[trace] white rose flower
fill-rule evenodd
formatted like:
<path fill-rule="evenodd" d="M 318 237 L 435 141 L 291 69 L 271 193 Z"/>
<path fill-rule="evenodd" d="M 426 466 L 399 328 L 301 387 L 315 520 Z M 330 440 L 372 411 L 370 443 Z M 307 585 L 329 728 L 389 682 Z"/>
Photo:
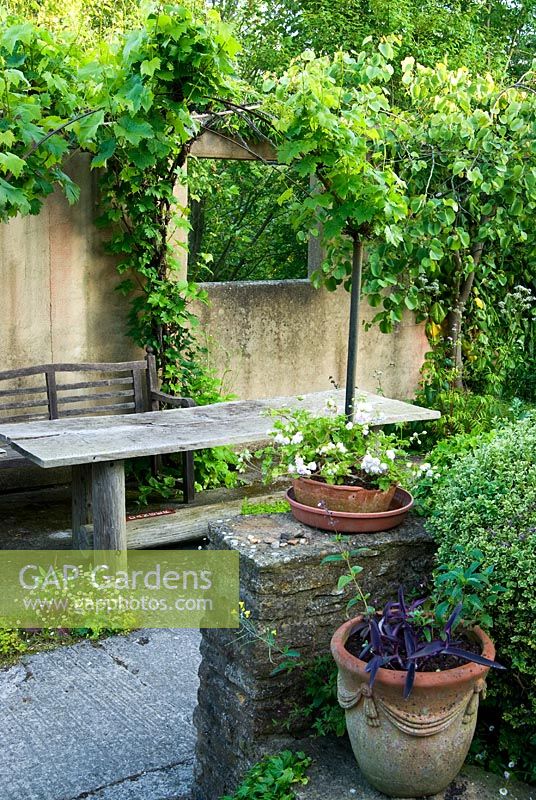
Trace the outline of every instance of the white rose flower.
<path fill-rule="evenodd" d="M 394 461 L 396 457 L 396 452 L 393 450 L 391 449 L 386 451 L 386 456 L 392 461 Z"/>
<path fill-rule="evenodd" d="M 307 464 L 307 469 L 311 472 L 312 472 L 316 471 L 317 467 L 317 466 L 316 462 L 312 461 Z"/>
<path fill-rule="evenodd" d="M 354 423 L 350 421 L 346 423 L 345 428 L 348 430 L 352 430 L 354 426 Z"/>
<path fill-rule="evenodd" d="M 298 444 L 302 442 L 303 440 L 303 434 L 299 431 L 294 434 L 294 435 L 290 441 L 291 444 Z"/>

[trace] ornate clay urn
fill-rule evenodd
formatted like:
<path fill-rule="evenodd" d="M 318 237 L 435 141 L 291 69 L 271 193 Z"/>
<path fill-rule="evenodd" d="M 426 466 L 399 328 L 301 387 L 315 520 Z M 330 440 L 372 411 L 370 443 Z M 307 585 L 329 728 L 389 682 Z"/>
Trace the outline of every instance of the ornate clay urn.
<path fill-rule="evenodd" d="M 410 696 L 405 700 L 402 693 L 407 672 L 380 668 L 372 690 L 369 685 L 369 674 L 365 672 L 366 663 L 346 651 L 345 645 L 361 617 L 344 623 L 334 634 L 331 644 L 332 653 L 338 667 L 338 700 L 345 712 L 347 730 L 359 768 L 372 786 L 390 796 L 414 798 L 437 794 L 452 781 L 462 767 L 474 734 L 480 695 L 486 690 L 485 678 L 489 668 L 473 663 L 438 672 L 417 672 Z M 477 627 L 472 631 L 481 643 L 483 656 L 493 661 L 496 652 L 492 641 Z"/>

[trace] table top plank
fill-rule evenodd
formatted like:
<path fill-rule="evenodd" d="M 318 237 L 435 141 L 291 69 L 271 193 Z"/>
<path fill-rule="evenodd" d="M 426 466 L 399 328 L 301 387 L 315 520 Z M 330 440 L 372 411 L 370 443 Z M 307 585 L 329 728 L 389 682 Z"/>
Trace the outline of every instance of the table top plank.
<path fill-rule="evenodd" d="M 341 389 L 295 397 L 280 397 L 248 401 L 234 401 L 191 408 L 124 415 L 92 416 L 0 425 L 0 442 L 5 442 L 39 466 L 49 468 L 201 449 L 223 445 L 239 445 L 266 439 L 274 424 L 266 413 L 269 409 L 301 406 L 318 413 L 323 411 L 329 398 L 334 399 L 340 412 L 344 410 L 344 393 Z M 376 425 L 401 422 L 438 419 L 439 412 L 365 392 L 359 392 L 356 402 L 368 404 Z"/>

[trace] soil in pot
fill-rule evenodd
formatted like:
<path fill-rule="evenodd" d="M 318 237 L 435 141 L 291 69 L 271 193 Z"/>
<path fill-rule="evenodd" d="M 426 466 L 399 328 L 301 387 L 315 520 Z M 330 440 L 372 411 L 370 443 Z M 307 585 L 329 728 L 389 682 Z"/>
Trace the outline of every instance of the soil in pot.
<path fill-rule="evenodd" d="M 463 666 L 468 663 L 466 659 L 451 655 L 442 654 L 430 658 L 420 666 L 418 672 L 434 672 L 457 668 Z M 345 648 L 349 653 L 365 662 L 369 662 L 373 655 L 370 651 L 361 658 L 364 645 L 362 638 L 358 633 L 353 633 L 348 639 L 345 644 Z M 482 654 L 482 648 L 479 642 L 467 632 L 462 632 L 457 639 L 456 646 L 462 646 L 463 650 L 471 653 L 478 654 Z M 395 661 L 392 665 L 387 665 L 383 668 L 399 671 L 403 671 Z"/>

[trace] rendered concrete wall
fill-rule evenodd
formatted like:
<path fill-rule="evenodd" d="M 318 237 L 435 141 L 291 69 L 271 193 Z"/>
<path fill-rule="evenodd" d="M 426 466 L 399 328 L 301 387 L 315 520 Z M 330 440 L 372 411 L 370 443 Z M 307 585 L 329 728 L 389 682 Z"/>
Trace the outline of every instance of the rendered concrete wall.
<path fill-rule="evenodd" d="M 70 160 L 67 170 L 81 189 L 80 202 L 71 207 L 59 192 L 51 196 L 38 216 L 18 218 L 0 226 L 0 370 L 47 362 L 98 360 L 123 360 L 136 352 L 126 335 L 126 301 L 114 289 L 119 280 L 112 260 L 103 253 L 100 233 L 94 225 L 96 210 L 96 188 L 85 158 L 78 156 Z"/>
<path fill-rule="evenodd" d="M 207 332 L 214 362 L 226 377 L 225 387 L 245 399 L 330 389 L 332 378 L 340 387 L 345 385 L 349 306 L 349 293 L 342 289 L 334 293 L 314 289 L 307 280 L 291 281 L 222 283 L 205 284 L 212 304 L 199 310 L 203 330 Z M 410 398 L 415 391 L 423 358 L 429 348 L 423 327 L 415 324 L 409 311 L 392 335 L 382 334 L 376 326 L 367 331 L 361 328 L 359 340 L 358 387 L 374 392 L 380 383 L 385 395 L 397 398 Z M 376 312 L 366 303 L 362 303 L 362 319 L 369 322 Z"/>
<path fill-rule="evenodd" d="M 71 208 L 60 192 L 48 199 L 42 212 L 36 217 L 18 218 L 0 226 L 0 370 L 53 361 L 122 360 L 140 354 L 126 336 L 127 301 L 114 290 L 119 280 L 112 259 L 103 253 L 101 235 L 94 225 L 96 210 L 96 185 L 84 157 L 76 156 L 67 169 L 81 188 L 80 202 Z M 210 338 L 211 361 L 226 378 L 227 388 L 244 399 L 326 389 L 330 387 L 330 375 L 337 384 L 344 385 L 349 297 L 343 290 L 335 293 L 314 290 L 308 281 L 206 284 L 212 305 L 199 308 L 203 330 Z M 361 331 L 359 385 L 372 391 L 378 387 L 377 371 L 382 370 L 381 382 L 385 394 L 395 397 L 409 397 L 413 392 L 427 344 L 422 328 L 416 327 L 409 313 L 393 335 L 385 336 L 376 329 Z M 369 320 L 374 312 L 365 305 L 362 316 Z"/>

